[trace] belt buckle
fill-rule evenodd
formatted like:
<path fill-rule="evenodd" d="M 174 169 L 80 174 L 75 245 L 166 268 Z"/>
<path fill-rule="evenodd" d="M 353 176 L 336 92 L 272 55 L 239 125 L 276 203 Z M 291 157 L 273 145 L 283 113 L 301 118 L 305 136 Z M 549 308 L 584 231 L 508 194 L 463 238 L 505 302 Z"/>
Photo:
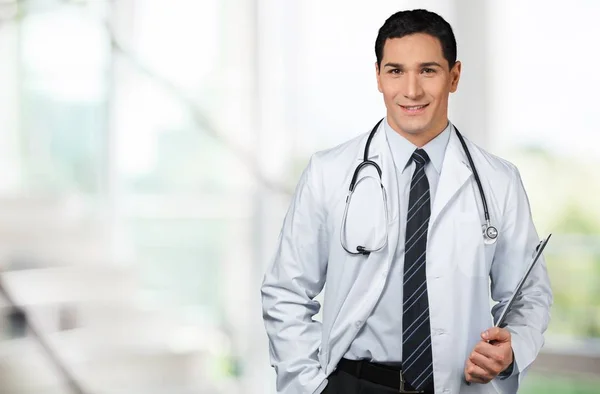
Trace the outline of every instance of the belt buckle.
<path fill-rule="evenodd" d="M 399 374 L 400 382 L 399 393 L 408 394 L 413 394 L 424 393 L 424 391 L 410 390 L 405 390 L 404 387 L 405 383 L 404 376 L 402 372 L 402 369 L 400 369 Z"/>

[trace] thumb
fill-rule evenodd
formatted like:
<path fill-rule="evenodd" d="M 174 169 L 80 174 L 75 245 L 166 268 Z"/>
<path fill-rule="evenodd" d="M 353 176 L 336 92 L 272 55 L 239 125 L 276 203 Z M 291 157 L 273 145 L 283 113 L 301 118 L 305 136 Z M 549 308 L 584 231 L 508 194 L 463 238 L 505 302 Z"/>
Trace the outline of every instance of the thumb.
<path fill-rule="evenodd" d="M 509 331 L 503 328 L 493 327 L 488 329 L 481 334 L 482 339 L 487 341 L 506 342 L 510 340 L 511 336 Z"/>

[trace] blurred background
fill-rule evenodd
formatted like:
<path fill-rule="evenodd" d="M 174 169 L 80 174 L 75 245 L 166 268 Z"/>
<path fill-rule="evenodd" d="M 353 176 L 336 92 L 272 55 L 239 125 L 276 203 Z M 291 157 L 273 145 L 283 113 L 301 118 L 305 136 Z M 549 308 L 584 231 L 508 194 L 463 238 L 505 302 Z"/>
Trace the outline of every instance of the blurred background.
<path fill-rule="evenodd" d="M 351 2 L 335 0 L 0 0 L 0 272 L 0 394 L 71 393 L 67 376 L 72 376 L 87 393 L 168 394 L 274 393 L 274 373 L 269 365 L 267 340 L 262 322 L 259 288 L 295 185 L 311 154 L 368 131 L 386 112 L 375 81 L 374 40 L 385 19 L 397 10 L 424 7 L 442 14 L 454 27 L 463 74 L 458 92 L 451 97 L 451 119 L 469 138 L 519 166 L 540 236 L 555 233 L 545 253 L 555 298 L 546 344 L 525 382 L 522 393 L 600 393 L 600 130 L 595 116 L 598 112 L 600 45 L 600 1 L 470 1 L 464 0 Z M 66 373 L 55 366 L 46 349 L 66 367 Z"/>

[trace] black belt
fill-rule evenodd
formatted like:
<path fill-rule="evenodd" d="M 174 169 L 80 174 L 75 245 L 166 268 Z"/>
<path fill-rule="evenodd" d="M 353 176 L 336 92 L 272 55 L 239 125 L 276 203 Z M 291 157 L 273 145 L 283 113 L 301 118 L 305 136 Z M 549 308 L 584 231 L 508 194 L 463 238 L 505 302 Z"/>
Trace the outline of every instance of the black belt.
<path fill-rule="evenodd" d="M 434 393 L 433 388 L 420 391 L 416 390 L 406 382 L 405 382 L 401 367 L 390 366 L 369 362 L 365 360 L 350 360 L 342 358 L 338 364 L 338 370 L 342 371 L 354 376 L 359 379 L 363 379 L 370 382 L 386 386 L 398 391 L 400 393 Z"/>

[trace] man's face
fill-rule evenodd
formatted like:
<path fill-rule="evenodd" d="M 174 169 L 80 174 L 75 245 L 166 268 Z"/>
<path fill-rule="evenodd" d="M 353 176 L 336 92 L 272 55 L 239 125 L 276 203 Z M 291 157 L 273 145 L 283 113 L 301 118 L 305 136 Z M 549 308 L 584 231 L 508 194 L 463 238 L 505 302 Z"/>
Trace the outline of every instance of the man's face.
<path fill-rule="evenodd" d="M 448 103 L 449 93 L 457 90 L 461 66 L 458 61 L 450 71 L 448 61 L 444 58 L 440 41 L 431 35 L 418 33 L 398 38 L 389 39 L 385 41 L 381 68 L 376 64 L 378 88 L 383 94 L 390 126 L 402 135 L 409 136 L 419 136 L 432 138 L 446 127 L 448 119 Z"/>

